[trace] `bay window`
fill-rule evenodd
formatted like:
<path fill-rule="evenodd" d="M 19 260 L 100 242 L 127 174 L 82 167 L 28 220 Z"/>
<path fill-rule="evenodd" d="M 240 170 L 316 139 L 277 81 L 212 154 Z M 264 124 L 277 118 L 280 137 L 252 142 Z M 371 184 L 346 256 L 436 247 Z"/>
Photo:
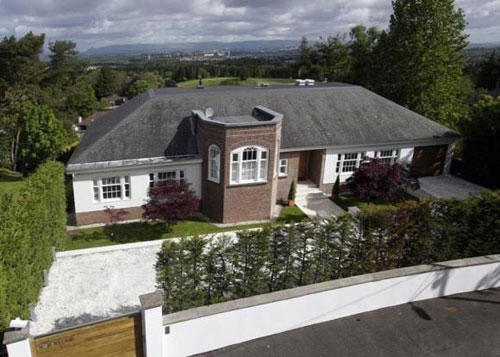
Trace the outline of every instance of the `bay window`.
<path fill-rule="evenodd" d="M 234 150 L 231 154 L 231 172 L 230 176 L 232 184 L 239 184 L 257 182 L 267 182 L 268 154 L 267 149 L 255 146 L 256 147 L 245 147 Z"/>
<path fill-rule="evenodd" d="M 131 192 L 130 185 L 130 180 L 129 176 L 115 176 L 111 177 L 107 177 L 93 180 L 93 200 L 96 202 L 100 202 L 121 200 L 130 199 Z"/>

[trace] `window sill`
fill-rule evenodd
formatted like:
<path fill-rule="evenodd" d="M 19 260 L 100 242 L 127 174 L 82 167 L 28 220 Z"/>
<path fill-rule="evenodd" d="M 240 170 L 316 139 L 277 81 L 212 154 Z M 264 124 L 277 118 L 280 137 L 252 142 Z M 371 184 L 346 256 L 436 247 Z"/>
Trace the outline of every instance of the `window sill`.
<path fill-rule="evenodd" d="M 210 179 L 212 178 L 207 178 L 207 181 L 217 184 L 220 184 L 220 180 Z"/>
<path fill-rule="evenodd" d="M 127 198 L 125 199 L 109 199 L 97 201 L 94 200 L 93 203 L 97 204 L 104 203 L 109 203 L 125 201 L 131 201 L 131 198 Z"/>
<path fill-rule="evenodd" d="M 252 186 L 265 185 L 269 182 L 267 181 L 258 181 L 254 182 L 236 183 L 229 183 L 231 184 L 227 187 L 235 187 Z"/>
<path fill-rule="evenodd" d="M 288 178 L 288 175 L 278 175 L 278 179 L 281 179 Z"/>

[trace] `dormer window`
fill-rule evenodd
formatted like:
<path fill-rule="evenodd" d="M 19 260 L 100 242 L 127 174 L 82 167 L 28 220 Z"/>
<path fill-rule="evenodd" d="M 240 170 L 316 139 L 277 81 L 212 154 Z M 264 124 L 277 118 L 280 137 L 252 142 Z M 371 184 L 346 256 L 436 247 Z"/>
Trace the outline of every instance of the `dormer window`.
<path fill-rule="evenodd" d="M 264 148 L 255 146 L 250 147 L 244 147 L 234 150 L 231 154 L 231 184 L 240 184 L 260 182 L 267 182 L 267 176 L 268 150 Z"/>
<path fill-rule="evenodd" d="M 208 172 L 208 179 L 213 182 L 218 183 L 220 182 L 220 156 L 221 152 L 219 147 L 216 145 L 211 145 L 209 148 Z"/>

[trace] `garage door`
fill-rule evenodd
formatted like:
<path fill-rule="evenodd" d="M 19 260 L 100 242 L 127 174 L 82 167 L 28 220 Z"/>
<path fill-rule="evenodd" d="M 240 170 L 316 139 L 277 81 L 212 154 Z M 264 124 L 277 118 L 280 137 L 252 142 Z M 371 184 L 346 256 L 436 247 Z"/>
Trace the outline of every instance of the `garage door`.
<path fill-rule="evenodd" d="M 413 159 L 411 169 L 411 174 L 417 177 L 432 176 L 442 175 L 446 157 L 447 149 L 447 145 L 442 145 L 440 146 L 436 146 L 416 147 L 414 151 Z"/>

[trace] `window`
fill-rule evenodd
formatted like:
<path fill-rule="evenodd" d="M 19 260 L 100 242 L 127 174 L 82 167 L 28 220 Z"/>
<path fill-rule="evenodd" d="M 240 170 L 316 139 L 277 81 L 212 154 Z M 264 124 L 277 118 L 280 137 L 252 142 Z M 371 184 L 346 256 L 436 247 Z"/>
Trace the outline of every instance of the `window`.
<path fill-rule="evenodd" d="M 231 183 L 235 184 L 257 182 L 265 182 L 267 179 L 268 157 L 268 152 L 266 149 L 258 147 L 245 147 L 233 151 L 231 155 Z"/>
<path fill-rule="evenodd" d="M 121 200 L 126 199 L 130 199 L 131 193 L 130 184 L 130 180 L 129 176 L 119 177 L 118 175 L 113 177 L 109 177 L 98 179 L 93 179 L 93 199 L 95 202 L 108 201 Z"/>
<path fill-rule="evenodd" d="M 375 157 L 379 159 L 384 163 L 389 165 L 393 165 L 399 159 L 399 155 L 400 151 L 398 150 L 387 150 L 383 151 L 379 151 L 375 152 Z"/>
<path fill-rule="evenodd" d="M 219 183 L 220 181 L 220 152 L 221 154 L 219 147 L 215 145 L 211 145 L 209 148 L 208 172 L 208 179 L 214 182 Z"/>
<path fill-rule="evenodd" d="M 279 176 L 284 177 L 288 175 L 288 159 L 280 159 L 279 164 Z"/>
<path fill-rule="evenodd" d="M 362 159 L 365 153 L 346 153 L 344 154 L 339 154 L 336 169 L 336 173 L 351 173 L 355 171 L 359 166 Z"/>
<path fill-rule="evenodd" d="M 149 174 L 149 187 L 151 188 L 160 183 L 170 180 L 175 180 L 184 181 L 185 175 L 185 174 L 184 170 L 173 170 L 169 171 L 152 173 Z"/>

